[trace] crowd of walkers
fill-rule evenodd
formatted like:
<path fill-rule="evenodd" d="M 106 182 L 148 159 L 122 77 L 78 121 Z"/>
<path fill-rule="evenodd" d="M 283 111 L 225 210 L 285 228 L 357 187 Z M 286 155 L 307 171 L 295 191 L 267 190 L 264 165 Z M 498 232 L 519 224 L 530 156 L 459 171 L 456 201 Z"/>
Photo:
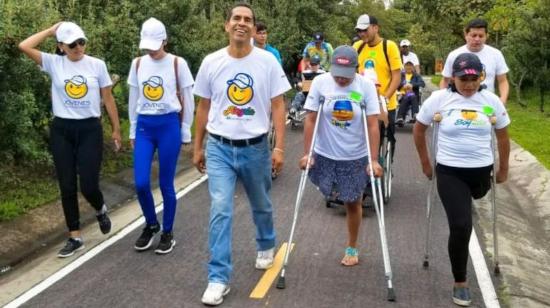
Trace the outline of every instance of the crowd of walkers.
<path fill-rule="evenodd" d="M 482 198 L 491 187 L 491 172 L 500 184 L 507 179 L 509 149 L 507 127 L 510 122 L 505 105 L 509 90 L 506 75 L 508 68 L 500 51 L 486 44 L 487 23 L 480 19 L 473 19 L 464 29 L 466 44 L 450 53 L 445 64 L 441 89 L 432 93 L 420 107 L 420 87 L 424 86 L 418 58 L 411 50 L 411 42 L 405 38 L 398 44 L 380 36 L 380 24 L 374 15 L 362 14 L 355 25 L 356 42 L 333 48 L 321 32 L 316 32 L 303 51 L 302 73 L 314 72 L 307 90 L 291 107 L 307 111 L 304 121 L 304 152 L 298 167 L 309 170 L 309 179 L 327 197 L 337 195 L 346 209 L 347 238 L 342 265 L 353 266 L 359 263 L 359 230 L 362 218 L 362 199 L 371 178 L 383 176 L 385 171 L 379 162 L 380 143 L 385 138 L 396 148 L 395 125 L 403 124 L 410 105 L 414 138 L 423 173 L 430 179 L 437 178 L 437 189 L 447 216 L 450 231 L 448 249 L 454 281 L 452 297 L 456 305 L 467 306 L 472 302 L 467 282 L 468 244 L 472 228 L 472 199 Z M 146 224 L 134 245 L 135 251 L 147 251 L 160 233 L 155 253 L 169 254 L 176 245 L 173 228 L 177 205 L 174 178 L 181 145 L 192 142 L 191 128 L 194 121 L 193 165 L 208 176 L 208 189 L 210 197 L 208 283 L 202 297 L 203 304 L 218 306 L 229 292 L 233 272 L 231 248 L 234 192 L 237 180 L 243 184 L 250 203 L 256 234 L 256 269 L 272 268 L 276 241 L 271 194 L 272 172 L 280 172 L 284 163 L 286 106 L 284 96 L 291 86 L 283 70 L 280 52 L 267 42 L 267 25 L 257 20 L 251 5 L 240 3 L 228 10 L 224 26 L 228 39 L 228 45 L 205 56 L 194 79 L 184 58 L 165 51 L 168 38 L 164 24 L 153 17 L 142 24 L 139 46 L 144 55 L 133 59 L 128 75 L 129 95 L 130 144 L 133 150 L 135 187 Z M 113 84 L 104 61 L 86 54 L 87 37 L 81 27 L 71 22 L 60 22 L 21 41 L 18 48 L 50 75 L 53 118 L 50 125 L 50 141 L 69 238 L 57 256 L 67 258 L 85 247 L 79 224 L 78 189 L 94 209 L 101 232 L 107 234 L 112 228 L 99 183 L 103 144 L 101 117 L 103 104 L 111 123 L 115 151 L 122 147 L 118 114 L 111 90 Z M 163 200 L 162 224 L 158 220 L 150 185 L 151 165 L 156 152 L 159 160 L 159 182 Z M 38 46 L 50 37 L 56 38 L 57 48 L 55 55 L 39 50 Z M 429 151 L 425 136 L 430 126 L 437 126 L 437 144 Z M 276 134 L 271 146 L 267 136 L 272 127 Z M 499 96 L 494 94 L 496 80 Z"/>

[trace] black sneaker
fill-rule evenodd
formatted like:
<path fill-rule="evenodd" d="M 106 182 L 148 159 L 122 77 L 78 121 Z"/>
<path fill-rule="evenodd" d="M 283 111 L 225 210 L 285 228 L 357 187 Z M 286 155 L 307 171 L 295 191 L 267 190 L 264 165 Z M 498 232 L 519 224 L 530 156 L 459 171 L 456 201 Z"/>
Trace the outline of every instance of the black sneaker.
<path fill-rule="evenodd" d="M 471 298 L 469 290 L 469 288 L 465 287 L 453 287 L 453 302 L 457 305 L 467 307 L 465 306 L 470 306 L 471 302 Z"/>
<path fill-rule="evenodd" d="M 167 233 L 163 232 L 161 235 L 161 238 L 157 247 L 155 251 L 155 253 L 160 254 L 166 254 L 171 252 L 176 243 L 176 242 L 173 238 L 173 234 L 171 233 Z"/>
<path fill-rule="evenodd" d="M 61 258 L 64 258 L 72 256 L 77 251 L 84 249 L 85 247 L 82 241 L 81 240 L 77 240 L 73 238 L 69 238 L 64 247 L 59 251 L 57 256 Z"/>
<path fill-rule="evenodd" d="M 154 225 L 146 225 L 142 232 L 142 233 L 136 242 L 134 248 L 139 251 L 143 251 L 149 249 L 153 242 L 155 234 L 160 231 L 160 226 L 158 223 Z"/>
<path fill-rule="evenodd" d="M 96 216 L 100 229 L 103 234 L 106 234 L 110 232 L 111 228 L 111 221 L 106 212 L 105 213 L 97 215 Z"/>

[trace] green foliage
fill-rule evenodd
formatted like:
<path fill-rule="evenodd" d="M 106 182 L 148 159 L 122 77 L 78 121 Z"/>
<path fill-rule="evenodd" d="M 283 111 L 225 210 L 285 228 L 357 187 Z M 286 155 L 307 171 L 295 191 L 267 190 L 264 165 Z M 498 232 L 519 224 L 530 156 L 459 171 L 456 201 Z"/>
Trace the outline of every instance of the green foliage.
<path fill-rule="evenodd" d="M 550 169 L 550 145 L 548 142 L 548 137 L 550 134 L 550 112 L 541 113 L 537 108 L 536 101 L 538 100 L 537 95 L 534 91 L 528 91 L 525 96 L 528 103 L 526 108 L 522 107 L 513 99 L 508 102 L 507 107 L 512 122 L 509 128 L 509 132 L 512 139 L 525 149 L 535 156 L 546 168 Z"/>

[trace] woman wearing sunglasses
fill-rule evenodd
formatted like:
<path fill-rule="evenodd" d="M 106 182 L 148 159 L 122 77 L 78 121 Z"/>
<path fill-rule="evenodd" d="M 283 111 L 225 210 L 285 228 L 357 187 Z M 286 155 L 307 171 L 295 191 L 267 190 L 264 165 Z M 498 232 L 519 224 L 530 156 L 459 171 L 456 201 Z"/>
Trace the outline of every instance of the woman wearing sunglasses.
<path fill-rule="evenodd" d="M 52 84 L 51 88 L 52 108 L 54 117 L 50 127 L 50 145 L 61 193 L 62 206 L 69 233 L 69 238 L 65 246 L 58 252 L 58 257 L 67 257 L 84 248 L 80 230 L 78 201 L 77 196 L 77 176 L 79 180 L 81 193 L 96 211 L 96 216 L 101 232 L 105 234 L 110 232 L 111 224 L 99 185 L 99 177 L 103 146 L 103 133 L 100 119 L 101 115 L 101 102 L 103 101 L 110 119 L 112 128 L 112 137 L 116 150 L 120 149 L 121 142 L 119 120 L 116 106 L 111 91 L 112 82 L 104 61 L 85 54 L 86 36 L 79 26 L 71 22 L 59 22 L 49 28 L 34 34 L 19 44 L 19 49 L 35 62 L 50 76 Z M 36 48 L 49 37 L 55 37 L 57 41 L 56 55 L 43 52 Z"/>
<path fill-rule="evenodd" d="M 194 81 L 186 61 L 182 58 L 165 51 L 167 40 L 166 29 L 162 22 L 154 18 L 149 18 L 142 25 L 139 47 L 146 54 L 133 60 L 128 77 L 128 83 L 130 87 L 129 100 L 130 141 L 134 151 L 134 171 L 135 185 L 140 205 L 146 220 L 146 224 L 141 235 L 136 241 L 134 247 L 138 251 L 144 251 L 149 249 L 153 243 L 155 235 L 161 230 L 155 210 L 155 204 L 150 185 L 151 166 L 155 152 L 158 152 L 159 170 L 159 184 L 163 199 L 162 233 L 154 253 L 166 254 L 171 252 L 176 243 L 172 234 L 177 202 L 174 184 L 174 180 L 181 144 L 191 142 L 190 128 L 193 120 L 194 110 L 194 103 L 192 88 Z"/>

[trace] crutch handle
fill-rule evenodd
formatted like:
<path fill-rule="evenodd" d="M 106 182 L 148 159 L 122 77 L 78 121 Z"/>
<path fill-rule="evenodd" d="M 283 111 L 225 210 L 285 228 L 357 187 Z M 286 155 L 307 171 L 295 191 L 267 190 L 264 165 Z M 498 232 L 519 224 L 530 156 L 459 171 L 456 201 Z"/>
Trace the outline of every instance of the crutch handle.
<path fill-rule="evenodd" d="M 436 122 L 441 122 L 443 117 L 442 117 L 441 113 L 437 112 L 436 112 L 433 117 L 433 120 Z"/>

